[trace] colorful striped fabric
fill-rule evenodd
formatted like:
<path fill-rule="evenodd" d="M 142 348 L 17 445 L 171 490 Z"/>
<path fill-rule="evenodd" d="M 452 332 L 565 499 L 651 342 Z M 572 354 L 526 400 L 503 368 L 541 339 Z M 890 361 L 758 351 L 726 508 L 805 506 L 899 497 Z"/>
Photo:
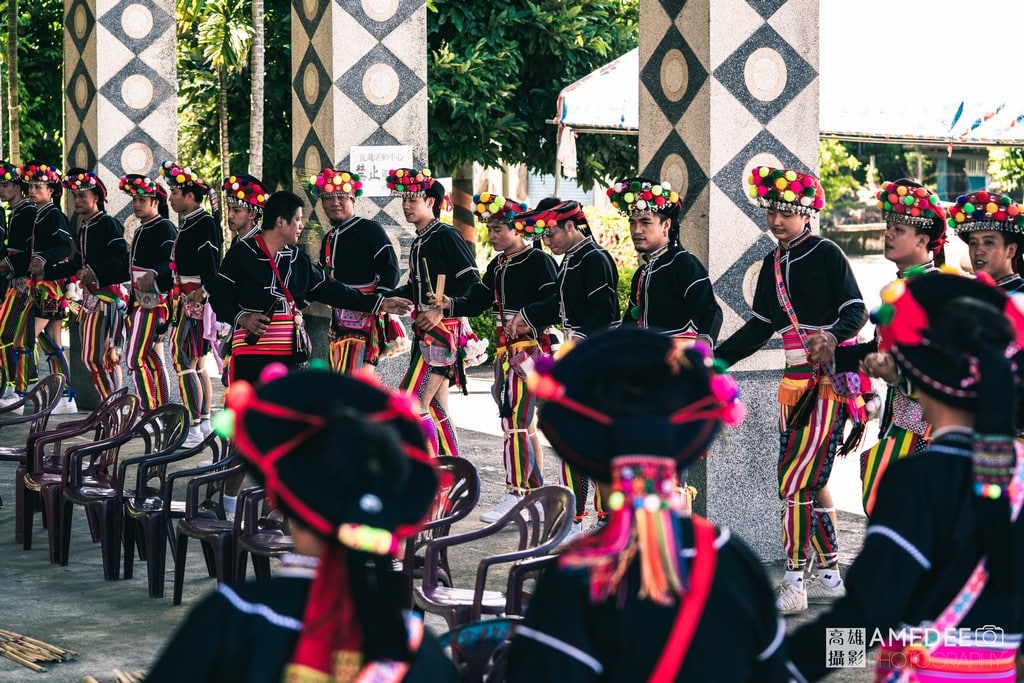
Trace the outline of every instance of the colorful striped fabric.
<path fill-rule="evenodd" d="M 268 328 L 255 344 L 246 344 L 245 337 L 248 331 L 244 328 L 236 329 L 232 337 L 232 353 L 236 355 L 267 355 L 290 356 L 294 353 L 295 341 L 295 321 L 292 315 L 285 313 L 275 313 Z"/>
<path fill-rule="evenodd" d="M 927 443 L 931 428 L 926 425 L 924 437 L 891 423 L 884 438 L 872 447 L 862 452 L 860 458 L 862 489 L 862 499 L 865 512 L 870 517 L 874 504 L 878 486 L 885 471 L 895 461 L 907 455 L 918 451 Z"/>

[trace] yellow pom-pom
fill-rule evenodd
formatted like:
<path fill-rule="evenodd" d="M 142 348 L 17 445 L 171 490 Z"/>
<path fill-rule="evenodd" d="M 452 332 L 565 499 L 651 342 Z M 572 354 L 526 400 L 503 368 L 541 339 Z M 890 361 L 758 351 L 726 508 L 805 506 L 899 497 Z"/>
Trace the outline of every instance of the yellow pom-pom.
<path fill-rule="evenodd" d="M 756 186 L 752 185 L 751 184 L 748 188 L 748 193 L 751 198 L 755 198 L 759 195 L 758 194 Z"/>
<path fill-rule="evenodd" d="M 791 182 L 795 180 L 796 180 L 796 173 L 793 171 L 786 171 L 784 175 L 785 179 Z"/>
<path fill-rule="evenodd" d="M 985 206 L 985 210 L 987 214 L 992 214 L 998 211 L 998 207 L 996 203 L 992 202 L 988 202 Z"/>
<path fill-rule="evenodd" d="M 624 505 L 625 497 L 621 491 L 613 491 L 608 498 L 608 505 L 611 510 L 621 510 Z"/>
<path fill-rule="evenodd" d="M 947 274 L 956 275 L 964 275 L 963 271 L 953 265 L 946 263 L 939 267 L 940 271 Z"/>
<path fill-rule="evenodd" d="M 672 191 L 669 196 L 669 202 L 674 203 L 678 201 L 679 201 L 679 196 L 677 192 L 673 191 Z"/>
<path fill-rule="evenodd" d="M 768 167 L 763 166 L 758 168 L 758 173 L 762 178 L 767 176 L 768 175 L 770 171 L 769 171 Z"/>
<path fill-rule="evenodd" d="M 184 183 L 186 180 L 186 176 L 183 174 L 179 173 L 175 178 L 178 183 Z"/>
<path fill-rule="evenodd" d="M 785 190 L 783 193 L 783 201 L 792 203 L 795 200 L 796 196 L 794 192 L 790 190 Z"/>
<path fill-rule="evenodd" d="M 426 168 L 422 170 L 422 175 L 425 177 L 429 177 L 431 176 L 431 172 L 430 170 Z"/>
<path fill-rule="evenodd" d="M 905 196 L 906 195 L 908 191 L 906 186 L 905 186 L 899 185 L 901 186 L 897 186 L 896 190 L 897 194 L 901 196 Z"/>
<path fill-rule="evenodd" d="M 237 198 L 239 199 L 243 199 L 245 198 L 245 194 L 243 190 L 239 190 L 236 194 Z"/>
<path fill-rule="evenodd" d="M 777 178 L 774 184 L 777 189 L 781 191 L 785 189 L 788 185 L 787 181 L 783 178 Z"/>
<path fill-rule="evenodd" d="M 317 177 L 316 175 L 310 175 L 308 179 L 308 183 L 311 185 L 316 185 L 316 181 Z"/>
<path fill-rule="evenodd" d="M 898 280 L 886 285 L 881 292 L 881 301 L 886 304 L 892 304 L 900 298 L 904 292 L 905 288 L 905 284 L 902 280 Z"/>

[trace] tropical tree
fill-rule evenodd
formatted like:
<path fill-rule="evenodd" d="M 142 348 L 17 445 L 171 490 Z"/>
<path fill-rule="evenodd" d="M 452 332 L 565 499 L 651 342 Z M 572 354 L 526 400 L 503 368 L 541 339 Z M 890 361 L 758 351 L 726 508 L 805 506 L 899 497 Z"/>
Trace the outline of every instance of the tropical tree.
<path fill-rule="evenodd" d="M 4 76 L 7 80 L 7 127 L 10 143 L 7 150 L 8 160 L 21 162 L 34 159 L 44 160 L 57 164 L 61 164 L 63 137 L 63 0 L 38 0 L 28 3 L 19 3 L 15 0 L 0 0 L 0 14 L 5 14 L 8 22 L 6 35 L 0 34 L 3 38 Z"/>
<path fill-rule="evenodd" d="M 250 125 L 249 163 L 248 168 L 250 174 L 262 178 L 263 170 L 264 101 L 265 85 L 265 66 L 264 51 L 265 41 L 264 8 L 263 0 L 252 0 L 252 39 L 251 62 Z"/>
<path fill-rule="evenodd" d="M 446 3 L 441 13 L 433 0 L 428 0 L 428 106 L 431 125 L 429 149 L 432 169 L 453 174 L 453 199 L 457 205 L 454 217 L 467 239 L 472 239 L 472 217 L 469 212 L 471 164 L 476 161 L 487 167 L 499 167 L 504 163 L 524 163 L 530 170 L 546 173 L 555 167 L 556 127 L 545 122 L 554 114 L 558 94 L 563 87 L 637 46 L 638 0 L 579 0 L 570 4 L 557 0 L 539 0 L 527 3 Z M 583 185 L 616 174 L 635 170 L 637 161 L 636 139 L 623 136 L 601 136 L 602 140 L 579 140 L 579 180 Z"/>
<path fill-rule="evenodd" d="M 12 164 L 20 164 L 19 115 L 18 105 L 19 101 L 18 44 L 18 0 L 8 0 L 7 15 L 7 44 L 6 49 L 8 85 L 8 105 L 9 159 Z"/>
<path fill-rule="evenodd" d="M 205 14 L 198 28 L 198 39 L 205 61 L 216 70 L 218 88 L 217 105 L 219 122 L 220 160 L 222 177 L 227 177 L 230 173 L 228 97 L 228 74 L 238 74 L 245 68 L 252 42 L 253 28 L 249 22 L 249 13 L 245 11 L 244 4 L 226 0 L 215 0 L 205 5 Z"/>
<path fill-rule="evenodd" d="M 859 159 L 851 154 L 845 144 L 833 139 L 822 139 L 820 143 L 820 180 L 827 199 L 827 213 L 848 204 L 856 202 L 857 192 L 862 183 L 855 178 L 854 173 L 860 169 L 862 165 Z"/>

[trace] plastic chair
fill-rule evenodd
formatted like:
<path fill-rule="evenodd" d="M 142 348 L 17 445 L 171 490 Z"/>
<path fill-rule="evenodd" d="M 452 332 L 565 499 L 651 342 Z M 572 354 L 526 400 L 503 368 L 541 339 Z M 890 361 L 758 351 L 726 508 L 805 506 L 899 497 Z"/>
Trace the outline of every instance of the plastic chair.
<path fill-rule="evenodd" d="M 35 436 L 46 431 L 51 414 L 62 397 L 65 385 L 65 377 L 58 373 L 49 375 L 39 382 L 20 400 L 0 409 L 0 429 L 30 422 L 28 436 L 24 445 L 0 447 L 0 461 L 9 462 L 16 462 L 22 465 L 26 463 L 31 441 Z M 31 406 L 32 410 L 19 414 L 13 411 L 19 407 L 24 409 L 26 405 Z M 0 388 L 6 387 L 6 376 L 0 378 Z"/>
<path fill-rule="evenodd" d="M 504 680 L 504 657 L 519 619 L 500 618 L 482 620 L 462 625 L 437 637 L 439 644 L 451 652 L 450 657 L 457 666 L 461 683 L 484 683 L 488 681 Z"/>
<path fill-rule="evenodd" d="M 558 546 L 569 532 L 576 498 L 568 488 L 560 486 L 544 486 L 528 492 L 506 515 L 490 525 L 474 530 L 431 540 L 426 547 L 423 581 L 414 591 L 414 600 L 417 608 L 443 616 L 450 628 L 480 619 L 483 614 L 500 615 L 506 610 L 507 597 L 503 591 L 486 590 L 487 572 L 494 565 L 511 563 L 529 558 L 545 555 Z M 489 538 L 514 523 L 519 533 L 517 550 L 485 557 L 478 565 L 474 589 L 462 589 L 438 585 L 441 552 L 454 546 Z"/>
<path fill-rule="evenodd" d="M 235 543 L 235 566 L 234 581 L 242 582 L 246 579 L 247 559 L 251 553 L 254 573 L 258 580 L 270 579 L 270 557 L 276 557 L 292 551 L 294 546 L 287 521 L 278 511 L 266 506 L 266 492 L 261 488 L 249 491 L 242 501 L 236 520 L 240 522 Z"/>
<path fill-rule="evenodd" d="M 528 603 L 528 597 L 532 597 L 532 593 L 526 590 L 526 584 L 527 580 L 539 581 L 542 574 L 555 566 L 559 557 L 557 553 L 526 559 L 514 563 L 510 569 L 506 594 L 506 601 L 505 616 L 524 616 L 526 607 Z"/>
<path fill-rule="evenodd" d="M 119 479 L 126 472 L 119 462 L 121 448 L 133 441 L 141 439 L 145 454 L 157 457 L 169 454 L 178 449 L 186 437 L 190 418 L 187 408 L 178 404 L 166 404 L 146 413 L 132 429 L 105 441 L 72 449 L 65 464 L 61 526 L 62 534 L 61 565 L 67 565 L 69 552 L 73 506 L 80 505 L 95 512 L 100 523 L 103 572 L 105 580 L 117 580 L 120 576 L 122 537 L 122 505 L 123 485 Z"/>
<path fill-rule="evenodd" d="M 185 451 L 178 450 L 169 454 L 141 456 L 121 461 L 123 473 L 119 478 L 122 487 L 127 479 L 127 467 L 136 467 L 134 490 L 124 497 L 123 523 L 124 565 L 124 579 L 132 579 L 136 547 L 147 562 L 149 597 L 163 597 L 167 545 L 174 534 L 174 520 L 185 517 L 185 487 L 178 487 L 179 497 L 175 499 L 175 484 L 182 480 L 223 469 L 233 464 L 231 458 L 226 458 L 227 442 L 213 433 L 198 445 Z M 178 462 L 183 469 L 168 473 L 168 466 Z M 196 466 L 205 459 L 212 463 L 205 466 Z M 172 558 L 176 547 L 171 544 Z"/>
<path fill-rule="evenodd" d="M 138 415 L 140 404 L 138 397 L 132 394 L 124 394 L 108 405 L 106 411 L 99 414 L 94 424 L 81 426 L 76 430 L 40 434 L 36 439 L 27 465 L 16 472 L 17 499 L 22 503 L 18 514 L 22 532 L 23 549 L 27 550 L 32 548 L 32 527 L 37 500 L 41 502 L 49 533 L 50 561 L 56 564 L 61 562 L 62 536 L 60 526 L 62 515 L 59 506 L 62 484 L 66 481 L 65 468 L 68 457 L 77 448 L 107 444 L 132 428 Z M 92 443 L 63 447 L 66 440 L 91 432 L 95 433 Z"/>
<path fill-rule="evenodd" d="M 128 392 L 127 387 L 122 387 L 99 402 L 95 409 L 85 417 L 77 420 L 67 420 L 53 427 L 49 426 L 48 422 L 43 423 L 42 431 L 34 432 L 35 422 L 31 427 L 24 446 L 9 446 L 0 448 L 0 461 L 17 462 L 19 467 L 15 470 L 14 503 L 14 516 L 16 520 L 22 519 L 22 510 L 25 488 L 18 483 L 26 474 L 29 456 L 35 449 L 37 439 L 45 434 L 48 439 L 57 434 L 62 434 L 58 441 L 65 441 L 69 439 L 84 436 L 91 430 L 95 432 L 91 440 L 101 439 L 98 425 L 101 417 L 110 411 L 113 403 Z M 14 522 L 14 543 L 22 543 L 22 524 Z M 57 395 L 62 395 L 62 388 Z"/>
<path fill-rule="evenodd" d="M 429 541 L 448 535 L 453 524 L 467 517 L 479 502 L 480 482 L 478 470 L 468 459 L 450 456 L 440 456 L 434 459 L 443 476 L 429 518 L 417 534 L 406 539 L 402 563 L 403 584 L 406 591 L 405 605 L 412 606 L 412 594 L 415 580 L 423 576 L 424 557 L 421 552 Z M 451 572 L 446 548 L 439 554 L 438 579 L 444 586 L 451 587 Z"/>
<path fill-rule="evenodd" d="M 181 604 L 188 540 L 194 538 L 201 541 L 210 577 L 216 577 L 218 583 L 231 583 L 234 579 L 236 522 L 225 519 L 223 507 L 223 488 L 226 482 L 244 474 L 246 465 L 237 461 L 230 466 L 193 477 L 187 484 L 184 517 L 178 521 L 175 538 L 173 604 Z M 244 497 L 256 489 L 245 489 L 238 494 L 239 504 L 244 503 Z"/>

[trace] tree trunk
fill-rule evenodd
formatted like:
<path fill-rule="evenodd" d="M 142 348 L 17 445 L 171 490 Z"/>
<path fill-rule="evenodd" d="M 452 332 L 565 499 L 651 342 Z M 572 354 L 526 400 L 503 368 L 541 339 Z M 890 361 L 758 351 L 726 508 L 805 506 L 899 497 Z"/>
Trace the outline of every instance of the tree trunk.
<path fill-rule="evenodd" d="M 456 168 L 453 173 L 451 198 L 453 206 L 453 225 L 462 235 L 464 240 L 475 250 L 476 244 L 476 233 L 475 218 L 473 214 L 473 163 L 467 163 Z"/>
<path fill-rule="evenodd" d="M 264 93 L 265 75 L 264 52 L 265 35 L 264 18 L 264 0 L 252 0 L 252 11 L 253 33 L 251 53 L 251 99 L 249 159 L 248 173 L 262 180 L 263 166 L 264 110 Z"/>
<path fill-rule="evenodd" d="M 218 69 L 218 85 L 219 85 L 218 96 L 220 158 L 222 173 L 222 178 L 228 178 L 230 174 L 229 139 L 229 131 L 227 97 L 227 75 L 225 69 Z"/>
<path fill-rule="evenodd" d="M 218 99 L 220 156 L 222 179 L 230 178 L 229 127 L 227 97 L 227 74 L 224 68 L 218 70 Z M 230 244 L 230 233 L 227 228 L 226 217 L 226 210 L 219 217 L 219 227 L 223 236 L 222 244 Z M 211 180 L 217 184 L 210 185 L 216 188 L 221 183 Z"/>
<path fill-rule="evenodd" d="M 10 139 L 8 159 L 11 163 L 16 165 L 21 163 L 20 158 L 19 118 L 19 101 L 18 92 L 19 88 L 18 67 L 18 0 L 8 0 L 8 39 L 7 50 L 8 72 L 8 106 L 9 118 L 8 127 Z"/>

